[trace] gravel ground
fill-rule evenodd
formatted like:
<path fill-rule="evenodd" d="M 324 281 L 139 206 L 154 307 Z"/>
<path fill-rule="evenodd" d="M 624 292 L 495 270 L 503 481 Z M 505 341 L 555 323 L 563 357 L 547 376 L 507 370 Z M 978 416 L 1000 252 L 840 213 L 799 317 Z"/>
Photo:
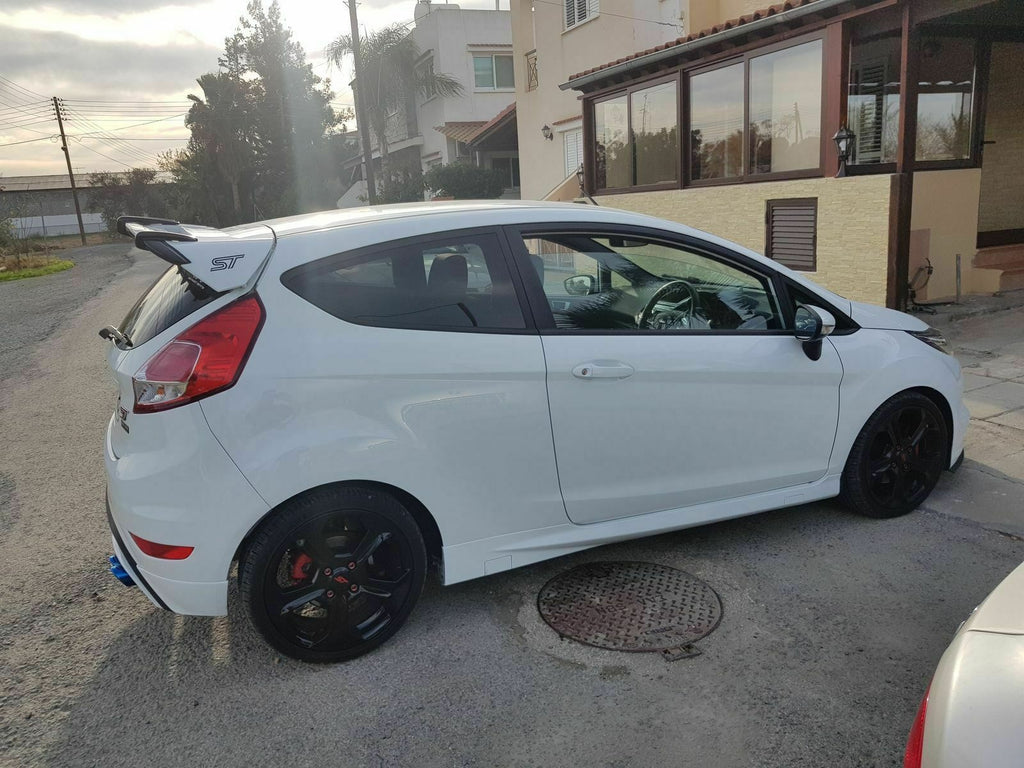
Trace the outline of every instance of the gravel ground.
<path fill-rule="evenodd" d="M 133 264 L 130 247 L 126 243 L 85 247 L 62 253 L 60 257 L 73 261 L 77 266 L 63 272 L 39 278 L 0 282 L 0 316 L 4 333 L 0 336 L 0 386 L 7 379 L 23 372 L 37 344 L 62 326 L 68 324 L 85 301 L 107 287 L 116 276 Z M 121 317 L 111 318 L 116 324 Z"/>
<path fill-rule="evenodd" d="M 816 504 L 603 548 L 447 588 L 430 584 L 408 625 L 380 651 L 344 666 L 307 666 L 275 655 L 248 627 L 233 590 L 227 618 L 187 618 L 160 611 L 105 573 L 110 543 L 103 514 L 102 431 L 115 399 L 96 329 L 122 315 L 160 268 L 145 256 L 92 299 L 81 293 L 58 305 L 59 318 L 38 320 L 56 333 L 17 352 L 23 360 L 4 386 L 0 424 L 0 466 L 13 484 L 14 496 L 0 503 L 0 766 L 248 766 L 269 764 L 351 766 L 900 766 L 905 735 L 936 661 L 959 623 L 996 583 L 1024 558 L 1024 541 L 945 514 L 921 511 L 891 522 L 859 519 L 830 504 Z M 591 560 L 643 560 L 677 567 L 708 581 L 721 595 L 725 612 L 720 628 L 699 643 L 703 656 L 669 664 L 656 655 L 603 651 L 560 640 L 536 615 L 536 594 L 548 579 L 565 569 Z M 14 323 L 11 284 L 0 295 L 0 322 Z"/>

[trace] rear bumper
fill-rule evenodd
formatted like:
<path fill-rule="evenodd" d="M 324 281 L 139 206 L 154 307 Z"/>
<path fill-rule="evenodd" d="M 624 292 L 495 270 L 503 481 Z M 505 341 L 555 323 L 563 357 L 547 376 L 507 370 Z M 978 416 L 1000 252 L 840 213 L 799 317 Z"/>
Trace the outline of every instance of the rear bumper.
<path fill-rule="evenodd" d="M 113 417 L 108 425 L 105 455 L 108 512 L 117 558 L 154 604 L 177 613 L 189 615 L 226 615 L 228 575 L 235 552 L 249 530 L 269 509 L 214 438 L 197 404 L 134 419 L 129 442 L 122 437 L 118 456 L 113 450 L 111 432 L 122 427 Z M 150 556 L 140 551 L 131 534 L 156 542 L 194 547 L 193 552 L 184 560 L 169 560 Z"/>
<path fill-rule="evenodd" d="M 165 610 L 187 615 L 226 615 L 227 581 L 217 582 L 187 582 L 164 578 L 141 568 L 135 557 L 133 551 L 125 544 L 111 514 L 108 500 L 107 507 L 107 517 L 111 530 L 114 553 L 122 567 L 154 605 Z"/>

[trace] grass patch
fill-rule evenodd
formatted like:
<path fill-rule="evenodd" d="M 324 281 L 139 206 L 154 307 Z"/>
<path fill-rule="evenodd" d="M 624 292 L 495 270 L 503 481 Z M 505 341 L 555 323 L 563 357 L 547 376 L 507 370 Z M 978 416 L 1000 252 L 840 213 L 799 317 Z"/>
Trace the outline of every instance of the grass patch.
<path fill-rule="evenodd" d="M 26 266 L 16 269 L 7 268 L 0 271 L 0 282 L 3 282 L 51 274 L 66 270 L 74 266 L 74 262 L 67 260 L 50 259 L 43 263 L 38 263 L 43 260 L 37 259 L 32 260 L 37 263 L 34 266 Z"/>

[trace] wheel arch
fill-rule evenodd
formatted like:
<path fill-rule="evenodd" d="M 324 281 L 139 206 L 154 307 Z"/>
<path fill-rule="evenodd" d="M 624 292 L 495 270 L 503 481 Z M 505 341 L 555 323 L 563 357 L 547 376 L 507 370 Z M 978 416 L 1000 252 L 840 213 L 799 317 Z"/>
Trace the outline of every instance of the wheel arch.
<path fill-rule="evenodd" d="M 917 392 L 928 398 L 934 403 L 941 413 L 947 428 L 947 453 L 950 454 L 950 462 L 954 458 L 951 456 L 953 440 L 954 426 L 952 407 L 945 395 L 933 388 L 925 386 L 916 386 L 903 391 Z"/>
<path fill-rule="evenodd" d="M 247 548 L 255 533 L 271 520 L 281 507 L 307 495 L 327 489 L 352 488 L 363 488 L 391 495 L 408 510 L 414 519 L 424 539 L 428 560 L 439 567 L 443 566 L 443 539 L 438 525 L 434 517 L 422 502 L 408 491 L 384 482 L 367 480 L 347 480 L 321 484 L 301 491 L 282 501 L 266 512 L 247 532 L 236 549 L 233 560 L 241 562 Z"/>

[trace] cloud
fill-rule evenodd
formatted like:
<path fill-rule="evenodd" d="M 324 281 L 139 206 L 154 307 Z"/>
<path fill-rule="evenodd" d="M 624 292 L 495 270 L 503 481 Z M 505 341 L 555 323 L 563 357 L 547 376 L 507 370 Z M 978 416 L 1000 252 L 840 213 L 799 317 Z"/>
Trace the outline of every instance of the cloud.
<path fill-rule="evenodd" d="M 168 5 L 168 0 L 43 0 L 4 0 L 3 5 L 6 12 L 25 10 L 42 10 L 66 13 L 115 15 L 145 12 Z M 175 6 L 190 6 L 203 4 L 209 0 L 173 0 Z"/>
<path fill-rule="evenodd" d="M 88 40 L 67 33 L 24 29 L 0 25 L 0 36 L 5 42 L 0 48 L 0 71 L 8 78 L 43 94 L 75 99 L 146 100 L 181 96 L 184 92 L 197 90 L 196 79 L 202 74 L 216 69 L 220 48 L 200 43 L 193 38 L 184 38 L 179 45 L 148 46 L 133 42 Z"/>

